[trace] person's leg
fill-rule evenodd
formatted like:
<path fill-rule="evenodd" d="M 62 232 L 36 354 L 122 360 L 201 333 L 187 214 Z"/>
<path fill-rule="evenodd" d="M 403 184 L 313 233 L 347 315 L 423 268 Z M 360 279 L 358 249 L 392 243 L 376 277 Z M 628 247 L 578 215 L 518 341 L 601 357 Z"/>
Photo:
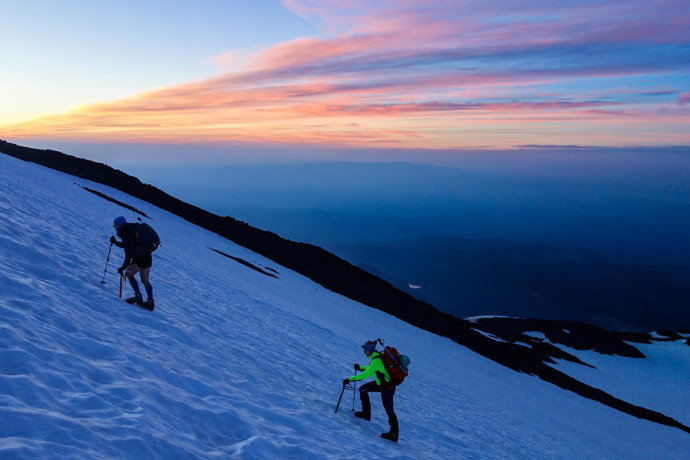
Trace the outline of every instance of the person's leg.
<path fill-rule="evenodd" d="M 399 430 L 397 417 L 394 411 L 394 402 L 395 386 L 390 388 L 386 388 L 381 391 L 381 397 L 383 406 L 388 416 L 389 424 L 391 428 L 390 432 L 393 433 L 398 434 Z"/>
<path fill-rule="evenodd" d="M 369 382 L 369 383 L 362 385 L 359 390 L 360 394 L 360 398 L 362 406 L 362 411 L 354 413 L 357 418 L 362 418 L 366 420 L 371 420 L 371 410 L 370 399 L 368 393 L 371 392 L 376 392 L 380 391 L 376 382 Z"/>
<path fill-rule="evenodd" d="M 141 270 L 136 264 L 132 264 L 127 267 L 126 276 L 135 293 L 135 297 L 137 300 L 141 300 L 142 296 L 137 282 L 134 276 Z"/>
<path fill-rule="evenodd" d="M 148 267 L 141 270 L 140 273 L 141 280 L 144 285 L 147 295 L 147 300 L 153 303 L 153 292 L 152 287 L 149 281 L 150 267 Z"/>

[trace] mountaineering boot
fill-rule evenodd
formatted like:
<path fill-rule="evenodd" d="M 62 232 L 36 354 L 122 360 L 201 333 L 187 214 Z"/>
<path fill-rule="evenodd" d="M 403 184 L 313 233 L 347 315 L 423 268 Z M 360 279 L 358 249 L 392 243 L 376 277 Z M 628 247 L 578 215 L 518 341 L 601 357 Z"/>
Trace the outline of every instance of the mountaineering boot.
<path fill-rule="evenodd" d="M 155 310 L 154 309 L 154 300 L 152 299 L 147 299 L 147 301 L 140 304 L 141 307 L 151 311 Z"/>
<path fill-rule="evenodd" d="M 371 420 L 371 416 L 370 412 L 360 411 L 358 411 L 354 413 L 354 416 L 357 418 L 365 419 L 363 420 L 369 421 Z"/>
<path fill-rule="evenodd" d="M 125 299 L 127 303 L 132 304 L 138 304 L 143 302 L 143 298 L 141 294 L 142 293 L 137 292 L 134 297 L 129 298 Z"/>
<path fill-rule="evenodd" d="M 398 441 L 398 433 L 391 431 L 387 432 L 389 433 L 382 433 L 381 436 L 384 439 L 386 439 L 397 443 Z"/>
<path fill-rule="evenodd" d="M 362 408 L 362 410 L 355 412 L 354 417 L 359 418 L 369 421 L 371 420 L 371 408 L 369 396 L 367 392 L 360 390 L 360 397 Z"/>
<path fill-rule="evenodd" d="M 382 433 L 381 436 L 382 438 L 398 443 L 399 426 L 397 416 L 393 413 L 389 415 L 388 421 L 390 428 L 388 433 Z"/>

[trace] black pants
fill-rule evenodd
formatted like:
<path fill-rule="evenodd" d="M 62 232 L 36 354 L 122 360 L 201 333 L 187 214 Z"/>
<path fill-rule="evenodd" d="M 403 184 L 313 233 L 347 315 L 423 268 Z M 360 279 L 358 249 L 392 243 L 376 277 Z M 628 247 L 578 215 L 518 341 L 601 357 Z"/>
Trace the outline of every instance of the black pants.
<path fill-rule="evenodd" d="M 396 386 L 385 387 L 379 386 L 376 382 L 372 381 L 361 386 L 359 390 L 362 407 L 362 411 L 369 414 L 371 413 L 370 399 L 368 393 L 381 393 L 381 397 L 382 403 L 388 417 L 388 422 L 390 426 L 390 431 L 395 434 L 399 434 L 399 429 L 397 417 L 394 411 L 394 397 Z"/>

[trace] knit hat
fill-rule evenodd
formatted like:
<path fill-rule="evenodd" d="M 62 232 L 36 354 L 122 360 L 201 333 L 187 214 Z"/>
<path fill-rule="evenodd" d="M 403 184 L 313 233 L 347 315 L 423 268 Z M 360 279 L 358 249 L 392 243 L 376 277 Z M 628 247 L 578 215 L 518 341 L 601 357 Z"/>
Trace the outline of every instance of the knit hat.
<path fill-rule="evenodd" d="M 373 353 L 376 349 L 376 342 L 370 341 L 366 341 L 362 346 L 363 350 L 368 354 L 369 354 Z"/>
<path fill-rule="evenodd" d="M 126 223 L 126 220 L 124 216 L 118 216 L 118 217 L 114 219 L 114 224 L 121 226 Z"/>

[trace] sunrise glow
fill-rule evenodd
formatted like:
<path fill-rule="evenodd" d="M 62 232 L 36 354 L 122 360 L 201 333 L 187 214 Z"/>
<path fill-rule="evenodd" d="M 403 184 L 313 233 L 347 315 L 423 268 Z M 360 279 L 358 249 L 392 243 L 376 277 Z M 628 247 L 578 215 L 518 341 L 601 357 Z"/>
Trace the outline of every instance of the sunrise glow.
<path fill-rule="evenodd" d="M 690 144 L 690 62 L 688 55 L 690 8 L 685 0 L 666 1 L 663 6 L 643 0 L 540 3 L 532 2 L 420 1 L 357 2 L 286 0 L 281 6 L 318 27 L 321 35 L 298 37 L 254 50 L 231 50 L 204 58 L 230 69 L 203 80 L 144 91 L 124 98 L 92 103 L 68 111 L 0 125 L 0 137 L 15 139 L 43 138 L 79 141 L 176 142 L 224 143 L 232 141 L 364 147 L 435 148 L 510 148 L 522 145 L 664 146 Z"/>

